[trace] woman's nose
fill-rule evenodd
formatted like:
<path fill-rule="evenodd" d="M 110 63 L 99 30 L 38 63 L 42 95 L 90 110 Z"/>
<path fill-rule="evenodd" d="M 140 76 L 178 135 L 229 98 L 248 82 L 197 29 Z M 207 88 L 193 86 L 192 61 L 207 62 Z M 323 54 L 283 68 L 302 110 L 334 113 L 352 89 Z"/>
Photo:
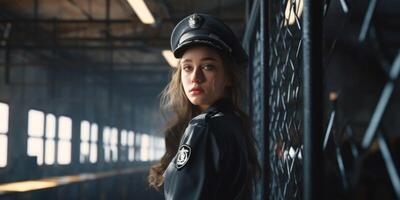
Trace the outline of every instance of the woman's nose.
<path fill-rule="evenodd" d="M 195 69 L 195 70 L 192 75 L 192 83 L 200 83 L 204 81 L 204 75 L 201 69 L 199 68 Z"/>

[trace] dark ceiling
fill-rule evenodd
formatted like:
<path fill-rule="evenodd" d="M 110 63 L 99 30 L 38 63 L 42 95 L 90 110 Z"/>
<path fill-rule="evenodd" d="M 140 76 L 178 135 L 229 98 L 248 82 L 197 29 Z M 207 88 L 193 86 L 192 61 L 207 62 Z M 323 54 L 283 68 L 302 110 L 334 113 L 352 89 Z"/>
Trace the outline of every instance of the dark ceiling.
<path fill-rule="evenodd" d="M 145 1 L 156 20 L 156 24 L 148 25 L 142 23 L 131 8 L 126 0 L 1 0 L 0 5 L 0 29 L 8 48 L 27 51 L 31 50 L 43 60 L 57 60 L 58 65 L 69 67 L 95 67 L 95 69 L 110 68 L 117 70 L 129 70 L 136 69 L 140 71 L 168 71 L 168 65 L 162 56 L 161 51 L 169 48 L 169 36 L 175 24 L 184 17 L 194 12 L 203 12 L 215 15 L 231 26 L 240 38 L 244 32 L 245 20 L 245 10 L 246 2 L 238 0 L 222 0 L 212 1 L 192 0 L 188 1 L 176 0 L 153 0 Z"/>

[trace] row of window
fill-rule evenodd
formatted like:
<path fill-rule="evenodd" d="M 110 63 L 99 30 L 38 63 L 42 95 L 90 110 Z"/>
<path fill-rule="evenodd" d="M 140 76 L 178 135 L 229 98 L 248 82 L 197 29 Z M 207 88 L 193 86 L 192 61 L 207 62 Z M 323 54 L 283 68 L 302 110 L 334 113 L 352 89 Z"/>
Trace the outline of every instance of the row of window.
<path fill-rule="evenodd" d="M 104 162 L 131 161 L 149 161 L 159 159 L 162 155 L 164 151 L 163 139 L 161 138 L 142 133 L 136 133 L 131 130 L 118 130 L 118 128 L 106 126 L 102 129 L 101 140 L 99 140 L 99 129 L 98 124 L 85 120 L 80 122 L 80 152 L 79 163 L 96 163 L 98 160 L 98 145 L 103 146 Z M 37 165 L 52 165 L 56 163 L 62 165 L 66 165 L 71 163 L 71 159 L 72 119 L 66 116 L 59 116 L 57 117 L 53 114 L 31 109 L 28 113 L 28 128 L 27 155 L 37 157 Z M 4 167 L 7 165 L 8 123 L 9 108 L 7 104 L 0 103 L 0 167 Z"/>
<path fill-rule="evenodd" d="M 28 115 L 28 133 L 27 154 L 30 156 L 35 156 L 37 159 L 37 164 L 41 165 L 44 163 L 49 165 L 54 164 L 56 160 L 57 163 L 62 165 L 71 163 L 71 146 L 72 126 L 72 122 L 71 118 L 65 116 L 61 116 L 56 119 L 55 115 L 50 113 L 46 114 L 40 111 L 36 110 L 29 110 Z M 57 152 L 57 160 L 55 159 Z"/>

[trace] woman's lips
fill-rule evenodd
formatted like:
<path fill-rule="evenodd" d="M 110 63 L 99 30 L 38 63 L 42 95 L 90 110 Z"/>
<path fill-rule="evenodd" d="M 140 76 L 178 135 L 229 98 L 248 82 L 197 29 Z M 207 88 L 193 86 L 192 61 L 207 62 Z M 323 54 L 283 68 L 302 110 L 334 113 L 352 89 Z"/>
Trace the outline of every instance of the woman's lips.
<path fill-rule="evenodd" d="M 192 88 L 190 91 L 190 93 L 194 95 L 203 93 L 205 91 L 201 88 Z"/>

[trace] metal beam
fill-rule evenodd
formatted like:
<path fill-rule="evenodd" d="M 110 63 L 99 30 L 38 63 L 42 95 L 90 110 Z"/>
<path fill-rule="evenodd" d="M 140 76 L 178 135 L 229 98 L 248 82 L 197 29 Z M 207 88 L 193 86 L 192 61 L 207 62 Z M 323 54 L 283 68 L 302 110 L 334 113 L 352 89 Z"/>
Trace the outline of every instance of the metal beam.
<path fill-rule="evenodd" d="M 50 23 L 54 23 L 54 21 L 61 24 L 92 24 L 119 23 L 117 24 L 124 23 L 137 23 L 141 22 L 139 20 L 129 19 L 78 19 L 53 19 L 55 18 L 50 19 L 46 19 L 40 18 L 42 19 L 24 18 L 13 18 L 11 19 L 0 19 L 0 23 L 12 23 L 16 24 L 20 23 L 41 24 Z"/>
<path fill-rule="evenodd" d="M 374 138 L 382 119 L 394 91 L 396 86 L 396 82 L 399 78 L 400 74 L 400 51 L 399 51 L 393 63 L 393 65 L 391 69 L 389 74 L 389 78 L 384 87 L 381 93 L 381 95 L 377 104 L 375 108 L 374 112 L 366 130 L 362 142 L 362 147 L 367 150 L 370 146 Z"/>
<path fill-rule="evenodd" d="M 303 117 L 304 133 L 303 138 L 304 144 L 303 177 L 303 200 L 316 200 L 323 199 L 323 176 L 324 160 L 322 151 L 323 149 L 323 81 L 322 50 L 322 13 L 323 9 L 321 0 L 304 0 L 302 35 L 303 43 L 303 85 L 304 89 L 303 94 L 303 105 L 304 103 Z"/>
<path fill-rule="evenodd" d="M 111 47 L 107 45 L 91 45 L 93 46 L 85 45 L 57 45 L 58 50 L 59 49 L 67 49 L 71 50 L 72 49 L 93 50 L 110 50 L 110 48 L 120 50 L 159 50 L 163 48 L 168 47 L 168 45 L 159 45 L 158 49 L 157 47 L 151 48 L 156 45 L 147 44 L 143 44 L 141 45 L 114 45 Z M 15 49 L 32 50 L 36 50 L 41 49 L 48 50 L 53 48 L 53 46 L 49 44 L 10 44 L 8 48 Z"/>
<path fill-rule="evenodd" d="M 52 18 L 50 19 L 46 19 L 40 18 L 42 19 L 24 18 L 12 18 L 8 19 L 0 19 L 0 23 L 15 23 L 13 24 L 23 23 L 38 24 L 53 23 L 55 20 L 57 23 L 64 24 L 103 24 L 107 23 L 114 24 L 132 23 L 148 27 L 151 27 L 147 25 L 143 25 L 140 20 L 136 19 L 81 19 L 56 19 Z M 222 20 L 226 23 L 232 25 L 230 26 L 234 26 L 235 24 L 239 25 L 243 25 L 243 18 L 223 18 Z M 172 18 L 170 19 L 162 19 L 161 23 L 165 24 L 169 23 L 174 24 L 178 21 L 182 19 L 180 18 Z"/>

